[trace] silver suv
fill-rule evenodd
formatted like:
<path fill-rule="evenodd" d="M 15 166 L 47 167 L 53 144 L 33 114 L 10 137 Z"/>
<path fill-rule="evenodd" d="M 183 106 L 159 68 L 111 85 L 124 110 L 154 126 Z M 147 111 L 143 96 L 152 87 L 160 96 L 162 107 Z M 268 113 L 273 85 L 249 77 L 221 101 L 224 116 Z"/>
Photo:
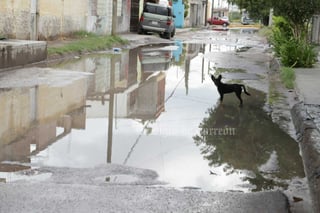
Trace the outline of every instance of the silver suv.
<path fill-rule="evenodd" d="M 175 17 L 172 12 L 172 8 L 170 7 L 152 3 L 146 3 L 142 14 L 140 18 L 138 29 L 138 33 L 141 34 L 150 32 L 159 33 L 160 36 L 169 39 L 175 35 L 175 28 L 174 19 Z"/>

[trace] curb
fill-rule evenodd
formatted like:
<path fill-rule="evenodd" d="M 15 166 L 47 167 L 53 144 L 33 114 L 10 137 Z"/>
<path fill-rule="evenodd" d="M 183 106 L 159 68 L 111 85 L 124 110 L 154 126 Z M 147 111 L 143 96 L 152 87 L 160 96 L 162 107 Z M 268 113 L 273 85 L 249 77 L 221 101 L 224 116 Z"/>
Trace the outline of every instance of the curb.
<path fill-rule="evenodd" d="M 308 116 L 307 112 L 303 103 L 298 103 L 293 106 L 291 110 L 291 114 L 292 118 L 297 134 L 304 166 L 304 168 L 308 182 L 312 204 L 313 210 L 315 212 L 320 212 L 320 147 L 318 143 L 320 140 L 320 133 L 312 119 Z"/>

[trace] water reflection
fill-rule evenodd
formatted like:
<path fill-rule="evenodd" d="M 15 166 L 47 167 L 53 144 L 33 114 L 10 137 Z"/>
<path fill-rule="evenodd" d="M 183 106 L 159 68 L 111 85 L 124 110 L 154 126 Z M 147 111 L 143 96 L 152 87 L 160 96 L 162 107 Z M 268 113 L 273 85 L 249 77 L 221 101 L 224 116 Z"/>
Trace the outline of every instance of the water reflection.
<path fill-rule="evenodd" d="M 258 190 L 267 188 L 259 182 L 266 182 L 266 174 L 284 180 L 301 175 L 298 145 L 276 127 L 262 110 L 264 95 L 255 91 L 256 96 L 245 99 L 245 107 L 240 111 L 233 99 L 226 98 L 225 106 L 213 108 L 218 98 L 216 89 L 208 75 L 210 62 L 202 56 L 209 51 L 215 51 L 210 46 L 199 44 L 183 44 L 177 41 L 175 46 L 155 45 L 136 48 L 114 55 L 101 54 L 91 55 L 54 65 L 55 68 L 62 68 L 75 73 L 90 73 L 83 82 L 72 81 L 64 85 L 43 87 L 38 86 L 30 87 L 31 91 L 22 92 L 23 96 L 31 93 L 23 100 L 35 100 L 27 106 L 22 105 L 12 113 L 6 114 L 12 104 L 6 105 L 0 113 L 13 128 L 7 133 L 0 132 L 0 156 L 1 166 L 11 161 L 25 162 L 37 165 L 68 167 L 90 167 L 109 162 L 156 170 L 162 180 L 179 187 L 199 187 L 206 190 L 218 191 L 235 190 L 247 191 L 254 186 Z M 213 121 L 216 128 L 233 127 L 236 131 L 233 137 L 204 137 L 205 128 L 209 128 Z M 31 117 L 27 119 L 18 118 L 27 122 L 22 128 L 20 122 L 14 122 L 17 112 Z M 253 128 L 261 122 L 261 129 L 269 129 L 272 135 L 262 135 L 267 132 L 260 130 L 252 135 L 244 131 L 255 132 Z M 0 97 L 11 98 L 13 103 L 16 92 L 6 96 L 6 91 L 0 91 Z M 270 137 L 269 141 L 257 142 L 259 137 Z M 269 165 L 278 165 L 273 169 L 269 170 Z M 253 155 L 259 160 L 252 163 Z M 295 162 L 297 166 L 291 166 L 289 162 Z M 236 51 L 234 47 L 225 51 Z M 209 119 L 206 112 L 209 107 Z M 196 146 L 194 140 L 201 148 Z M 40 95 L 45 99 L 39 99 Z M 14 90 L 9 87 L 8 91 Z"/>
<path fill-rule="evenodd" d="M 85 129 L 85 99 L 87 92 L 87 77 L 80 73 L 69 73 L 66 71 L 54 71 L 50 69 L 35 69 L 22 69 L 8 74 L 1 73 L 1 79 L 0 100 L 1 105 L 0 118 L 1 122 L 0 133 L 0 173 L 7 172 L 12 172 L 32 168 L 28 165 L 17 165 L 17 163 L 8 163 L 11 162 L 30 163 L 29 155 L 35 155 L 45 149 L 50 145 L 58 141 L 65 136 L 70 133 L 72 128 Z M 25 84 L 16 81 L 29 72 L 35 75 L 24 76 L 24 80 Z M 69 79 L 64 79 L 67 74 Z"/>
<path fill-rule="evenodd" d="M 226 172 L 230 174 L 241 171 L 252 171 L 242 179 L 249 181 L 254 187 L 254 191 L 273 189 L 277 187 L 284 187 L 289 183 L 286 181 L 296 177 L 304 177 L 304 173 L 299 154 L 299 149 L 295 141 L 292 139 L 277 126 L 272 121 L 263 110 L 263 106 L 266 98 L 264 94 L 253 89 L 250 89 L 251 97 L 245 99 L 245 107 L 239 109 L 235 98 L 228 97 L 224 105 L 218 105 L 218 107 L 208 109 L 207 115 L 200 124 L 200 134 L 194 136 L 195 143 L 201 148 L 201 152 L 204 158 L 208 160 L 210 166 L 215 167 L 223 165 Z"/>

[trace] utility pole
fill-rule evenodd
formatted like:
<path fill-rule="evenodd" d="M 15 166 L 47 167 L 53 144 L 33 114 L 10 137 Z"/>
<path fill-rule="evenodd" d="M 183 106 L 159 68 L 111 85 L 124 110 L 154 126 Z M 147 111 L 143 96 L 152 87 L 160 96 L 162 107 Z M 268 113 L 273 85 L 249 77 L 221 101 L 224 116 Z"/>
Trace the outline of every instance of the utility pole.
<path fill-rule="evenodd" d="M 111 35 L 114 35 L 112 36 L 116 35 L 117 27 L 117 0 L 113 0 L 112 9 L 112 28 Z"/>
<path fill-rule="evenodd" d="M 213 19 L 214 15 L 214 0 L 212 0 L 212 4 L 211 7 L 212 5 L 211 10 L 211 19 Z"/>
<path fill-rule="evenodd" d="M 269 12 L 269 21 L 268 26 L 272 26 L 272 22 L 273 12 L 273 8 L 271 8 Z"/>
<path fill-rule="evenodd" d="M 205 21 L 204 26 L 207 26 L 208 12 L 208 0 L 206 0 L 205 14 Z"/>

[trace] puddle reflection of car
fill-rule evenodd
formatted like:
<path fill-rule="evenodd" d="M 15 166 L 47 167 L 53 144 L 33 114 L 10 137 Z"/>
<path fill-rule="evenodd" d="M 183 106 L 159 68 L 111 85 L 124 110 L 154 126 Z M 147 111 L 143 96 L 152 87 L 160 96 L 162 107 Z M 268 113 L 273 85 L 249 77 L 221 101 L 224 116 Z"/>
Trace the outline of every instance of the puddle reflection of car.
<path fill-rule="evenodd" d="M 139 53 L 139 58 L 141 63 L 142 69 L 145 72 L 164 71 L 168 69 L 170 66 L 172 58 L 172 51 L 161 47 L 146 47 L 141 49 Z"/>
<path fill-rule="evenodd" d="M 220 25 L 225 26 L 225 27 L 229 25 L 229 21 L 227 20 L 223 20 L 222 18 L 218 17 L 213 17 L 208 19 L 207 18 L 207 22 L 211 25 Z"/>
<path fill-rule="evenodd" d="M 245 25 L 253 24 L 255 22 L 253 20 L 245 16 L 241 18 L 241 22 L 244 26 Z"/>

